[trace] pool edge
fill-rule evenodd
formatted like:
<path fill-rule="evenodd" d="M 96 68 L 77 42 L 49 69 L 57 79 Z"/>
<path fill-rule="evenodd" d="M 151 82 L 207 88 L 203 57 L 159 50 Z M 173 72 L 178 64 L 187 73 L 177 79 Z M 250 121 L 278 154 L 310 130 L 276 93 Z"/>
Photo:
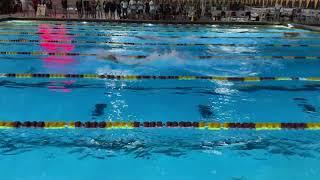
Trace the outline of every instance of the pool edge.
<path fill-rule="evenodd" d="M 292 24 L 294 28 L 307 30 L 312 31 L 320 32 L 320 26 L 316 26 L 301 24 Z"/>
<path fill-rule="evenodd" d="M 164 24 L 197 24 L 202 25 L 200 24 L 215 25 L 284 25 L 283 23 L 277 22 L 235 22 L 215 21 L 180 21 L 152 20 L 116 20 L 96 19 L 82 19 L 72 18 L 68 19 L 56 18 L 38 18 L 22 17 L 18 17 L 8 16 L 6 17 L 2 17 L 1 16 L 0 21 L 13 20 L 26 20 L 47 21 L 74 21 L 81 22 L 85 21 L 90 22 L 106 22 L 127 23 L 143 23 Z"/>

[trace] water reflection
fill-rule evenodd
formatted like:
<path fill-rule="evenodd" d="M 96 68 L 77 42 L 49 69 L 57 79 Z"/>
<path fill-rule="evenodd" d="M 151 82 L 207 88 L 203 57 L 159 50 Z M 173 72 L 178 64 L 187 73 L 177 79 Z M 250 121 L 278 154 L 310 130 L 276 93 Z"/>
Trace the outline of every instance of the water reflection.
<path fill-rule="evenodd" d="M 45 63 L 45 67 L 52 68 L 59 68 L 59 66 L 63 66 L 71 63 L 75 61 L 69 56 L 64 55 L 74 50 L 75 46 L 75 45 L 72 44 L 73 37 L 69 35 L 67 35 L 67 31 L 64 27 L 63 25 L 59 25 L 52 27 L 52 25 L 44 24 L 40 24 L 39 26 L 40 40 L 41 41 L 40 45 L 45 52 L 47 53 L 51 53 L 56 54 L 54 55 L 50 55 L 47 57 L 43 59 Z M 58 41 L 59 42 L 54 42 L 54 41 Z M 59 54 L 59 56 L 56 55 L 57 54 Z"/>
<path fill-rule="evenodd" d="M 75 46 L 72 43 L 73 38 L 68 33 L 66 28 L 62 25 L 56 25 L 40 24 L 38 30 L 40 34 L 40 47 L 50 56 L 43 58 L 45 68 L 53 69 L 60 69 L 65 66 L 74 62 L 73 58 L 65 54 L 69 53 L 74 50 Z M 76 81 L 64 81 L 62 82 L 51 82 L 48 88 L 55 92 L 65 92 L 63 93 L 71 92 L 71 89 L 65 87 L 72 84 Z"/>

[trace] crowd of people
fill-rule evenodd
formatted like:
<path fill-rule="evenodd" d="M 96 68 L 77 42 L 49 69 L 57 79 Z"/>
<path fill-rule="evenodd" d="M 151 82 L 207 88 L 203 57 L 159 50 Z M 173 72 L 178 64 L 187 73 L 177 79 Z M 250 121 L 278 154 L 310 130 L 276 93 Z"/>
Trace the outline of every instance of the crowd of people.
<path fill-rule="evenodd" d="M 195 3 L 187 9 L 185 4 L 181 2 L 177 1 L 172 2 L 168 1 L 155 2 L 155 0 L 129 0 L 131 1 L 123 0 L 78 0 L 76 3 L 76 7 L 79 17 L 91 18 L 122 19 L 175 19 L 179 16 L 186 16 L 190 10 L 195 16 L 201 13 L 200 8 L 200 4 Z"/>
<path fill-rule="evenodd" d="M 247 6 L 240 1 L 220 1 L 196 0 L 192 1 L 170 0 L 77 0 L 76 7 L 79 19 L 80 18 L 118 19 L 161 20 L 178 20 L 186 21 L 190 20 L 195 21 L 202 18 L 205 20 L 224 20 L 230 18 L 249 20 L 280 21 L 290 20 L 289 21 L 297 20 L 299 21 L 311 19 L 317 22 L 320 18 L 320 11 L 300 8 L 284 8 L 281 4 L 271 5 L 264 7 L 258 7 L 258 12 L 253 10 L 252 6 Z M 309 14 L 312 10 L 312 15 Z"/>
<path fill-rule="evenodd" d="M 46 16 L 57 17 L 58 14 L 65 18 L 76 17 L 80 18 L 117 19 L 159 20 L 195 21 L 201 19 L 223 21 L 234 18 L 235 19 L 271 21 L 279 21 L 287 19 L 291 21 L 295 20 L 300 21 L 304 21 L 312 19 L 314 21 L 320 21 L 320 13 L 316 10 L 311 10 L 299 8 L 284 8 L 280 5 L 269 5 L 265 7 L 261 7 L 255 8 L 247 6 L 239 1 L 193 0 L 195 1 L 177 0 L 23 0 L 29 3 L 25 6 L 21 5 L 21 0 L 0 0 L 0 12 L 7 14 L 9 13 L 34 11 L 34 16 Z M 39 13 L 39 9 L 43 12 L 46 13 Z M 22 8 L 26 6 L 26 10 Z"/>
<path fill-rule="evenodd" d="M 186 1 L 158 0 L 75 0 L 76 2 L 69 0 L 25 0 L 25 2 L 31 2 L 22 7 L 21 0 L 0 0 L 0 8 L 1 6 L 1 2 L 7 2 L 5 8 L 2 8 L 8 10 L 2 13 L 6 14 L 10 13 L 21 12 L 24 6 L 23 12 L 34 11 L 34 16 L 37 16 L 38 7 L 42 6 L 46 6 L 46 16 L 55 16 L 60 13 L 62 13 L 64 17 L 68 18 L 72 14 L 75 9 L 79 18 L 88 18 L 111 19 L 136 19 L 159 20 L 168 19 L 173 20 L 177 19 L 182 20 L 191 19 L 195 20 L 210 14 L 207 4 L 202 3 L 205 1 L 195 1 L 191 3 Z M 234 3 L 229 3 L 228 9 L 235 10 L 243 9 L 245 7 L 241 4 L 236 2 Z M 223 4 L 216 4 L 216 10 L 222 9 Z M 58 1 L 60 2 L 54 5 Z M 11 12 L 8 12 L 10 8 Z M 10 5 L 10 7 L 6 7 Z"/>
<path fill-rule="evenodd" d="M 15 0 L 17 1 L 9 0 L 0 0 L 0 14 L 9 14 L 18 13 L 23 11 L 22 4 L 21 0 Z"/>

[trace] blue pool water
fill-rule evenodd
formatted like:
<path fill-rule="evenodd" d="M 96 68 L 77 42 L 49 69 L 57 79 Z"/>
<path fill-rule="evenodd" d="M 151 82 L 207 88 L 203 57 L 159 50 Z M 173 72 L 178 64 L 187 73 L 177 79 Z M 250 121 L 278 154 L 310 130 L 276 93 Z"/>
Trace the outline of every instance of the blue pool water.
<path fill-rule="evenodd" d="M 38 73 L 138 75 L 147 75 L 222 76 L 246 77 L 250 76 L 267 77 L 320 77 L 320 33 L 279 26 L 244 26 L 133 24 L 73 22 L 8 21 L 0 23 L 0 52 L 13 52 L 0 54 L 0 73 Z M 320 172 L 319 131 L 264 131 L 242 130 L 212 131 L 189 129 L 142 129 L 118 130 L 84 129 L 66 130 L 22 129 L 0 129 L 0 166 L 3 180 L 49 180 L 126 179 L 153 180 L 167 179 L 182 180 L 206 179 L 233 180 L 267 180 L 271 179 L 318 180 Z M 231 82 L 200 80 L 189 81 L 173 80 L 108 80 L 64 79 L 18 79 L 0 78 L 0 92 L 1 120 L 6 121 L 134 121 L 194 121 L 217 122 L 319 122 L 320 82 L 277 81 L 259 82 Z M 78 53 L 78 56 L 56 56 L 55 53 Z M 286 37 L 287 33 L 298 32 L 297 37 Z M 111 56 L 117 57 L 117 62 L 113 61 Z"/>

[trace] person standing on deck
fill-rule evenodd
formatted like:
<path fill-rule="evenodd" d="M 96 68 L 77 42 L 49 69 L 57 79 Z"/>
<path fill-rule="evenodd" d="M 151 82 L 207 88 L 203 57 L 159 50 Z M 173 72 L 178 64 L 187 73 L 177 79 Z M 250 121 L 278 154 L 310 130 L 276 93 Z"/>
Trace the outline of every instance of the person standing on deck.
<path fill-rule="evenodd" d="M 39 0 L 32 0 L 33 6 L 33 7 L 35 14 L 34 14 L 36 17 L 38 5 L 39 4 Z"/>
<path fill-rule="evenodd" d="M 145 14 L 149 20 L 150 16 L 150 9 L 149 2 L 147 1 L 145 1 L 145 7 L 144 5 L 145 9 Z"/>
<path fill-rule="evenodd" d="M 144 12 L 144 5 L 142 1 L 140 0 L 137 2 L 138 10 L 138 19 L 143 19 L 140 17 L 143 17 L 143 12 L 144 14 L 143 10 Z"/>
<path fill-rule="evenodd" d="M 50 16 L 52 16 L 53 12 L 52 8 L 53 10 L 53 7 L 52 0 L 47 0 L 46 2 L 46 6 L 48 11 L 47 15 Z"/>
<path fill-rule="evenodd" d="M 84 14 L 85 18 L 89 18 L 90 12 L 90 2 L 87 0 L 86 0 L 83 2 Z"/>
<path fill-rule="evenodd" d="M 170 1 L 165 1 L 164 8 L 164 19 L 166 19 L 164 20 L 171 19 L 171 6 L 169 2 Z"/>
<path fill-rule="evenodd" d="M 97 17 L 101 19 L 103 18 L 103 6 L 101 2 L 101 0 L 98 0 L 97 2 L 97 6 L 96 9 L 98 17 L 97 15 Z"/>
<path fill-rule="evenodd" d="M 188 8 L 189 8 L 188 11 L 189 22 L 190 21 L 194 21 L 195 12 L 195 8 L 192 3 Z"/>
<path fill-rule="evenodd" d="M 82 0 L 77 0 L 76 5 L 77 11 L 78 13 L 78 17 L 81 18 L 82 18 L 83 14 L 83 8 L 82 3 L 83 5 Z"/>
<path fill-rule="evenodd" d="M 57 0 L 53 0 L 52 2 L 52 6 L 54 17 L 56 17 L 57 13 L 58 1 Z"/>
<path fill-rule="evenodd" d="M 154 20 L 155 18 L 156 12 L 155 5 L 153 1 L 154 0 L 150 0 L 149 4 L 151 19 Z"/>
<path fill-rule="evenodd" d="M 89 14 L 91 14 L 91 18 L 96 18 L 96 9 L 97 7 L 96 0 L 91 0 L 90 5 L 91 9 L 91 13 Z"/>
<path fill-rule="evenodd" d="M 135 19 L 137 8 L 137 2 L 134 0 L 130 0 L 129 4 L 130 12 L 130 17 L 131 19 Z"/>
<path fill-rule="evenodd" d="M 103 4 L 105 16 L 105 19 L 108 19 L 109 17 L 110 5 L 108 0 L 105 0 Z"/>
<path fill-rule="evenodd" d="M 128 15 L 128 1 L 126 0 L 122 0 L 121 2 L 122 14 L 122 18 L 126 19 Z"/>
<path fill-rule="evenodd" d="M 117 0 L 116 5 L 116 10 L 118 18 L 121 19 L 122 18 L 122 14 L 121 13 L 122 7 L 119 0 L 118 2 Z"/>
<path fill-rule="evenodd" d="M 15 5 L 16 12 L 18 12 L 22 13 L 23 12 L 22 8 L 22 4 L 21 0 L 17 0 L 16 4 Z"/>
<path fill-rule="evenodd" d="M 112 0 L 112 2 L 110 2 L 110 9 L 111 19 L 113 19 L 114 21 L 115 18 L 116 4 L 115 0 Z"/>
<path fill-rule="evenodd" d="M 275 20 L 279 21 L 280 19 L 280 13 L 281 5 L 280 4 L 276 4 L 275 7 Z"/>
<path fill-rule="evenodd" d="M 68 0 L 61 0 L 61 4 L 63 9 L 63 13 L 65 18 L 69 18 L 68 11 Z"/>
<path fill-rule="evenodd" d="M 201 17 L 204 17 L 206 12 L 206 2 L 203 0 L 199 1 L 201 2 Z"/>

